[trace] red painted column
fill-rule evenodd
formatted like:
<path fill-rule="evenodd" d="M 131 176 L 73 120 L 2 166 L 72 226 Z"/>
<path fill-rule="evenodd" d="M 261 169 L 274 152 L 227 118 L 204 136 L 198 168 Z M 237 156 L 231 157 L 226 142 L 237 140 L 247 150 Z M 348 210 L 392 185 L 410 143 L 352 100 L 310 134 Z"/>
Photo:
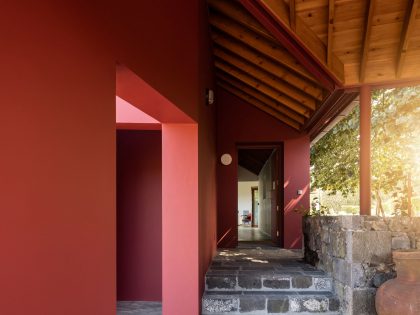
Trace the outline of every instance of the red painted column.
<path fill-rule="evenodd" d="M 360 215 L 371 215 L 371 149 L 370 151 L 371 143 L 371 88 L 367 85 L 362 85 L 360 89 L 360 163 Z"/>
<path fill-rule="evenodd" d="M 162 131 L 162 291 L 163 315 L 195 315 L 199 314 L 199 258 L 198 251 L 199 229 L 198 224 L 199 220 L 198 203 L 198 128 L 196 124 L 162 124 Z"/>

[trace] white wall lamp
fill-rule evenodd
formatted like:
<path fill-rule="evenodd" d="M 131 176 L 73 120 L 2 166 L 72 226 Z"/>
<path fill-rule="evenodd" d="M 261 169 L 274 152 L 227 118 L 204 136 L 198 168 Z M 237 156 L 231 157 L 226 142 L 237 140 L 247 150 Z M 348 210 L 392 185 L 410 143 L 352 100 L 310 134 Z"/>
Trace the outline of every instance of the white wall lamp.
<path fill-rule="evenodd" d="M 226 166 L 230 165 L 232 162 L 232 156 L 230 154 L 226 153 L 222 155 L 220 159 L 222 164 Z"/>

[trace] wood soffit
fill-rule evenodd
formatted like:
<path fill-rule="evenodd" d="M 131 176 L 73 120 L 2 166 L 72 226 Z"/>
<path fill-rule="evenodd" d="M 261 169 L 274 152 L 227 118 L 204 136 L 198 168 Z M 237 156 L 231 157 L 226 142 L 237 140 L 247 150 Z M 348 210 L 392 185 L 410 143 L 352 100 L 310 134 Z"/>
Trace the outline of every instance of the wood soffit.
<path fill-rule="evenodd" d="M 217 81 L 219 86 L 296 130 L 308 132 L 312 136 L 322 129 L 320 121 L 334 118 L 337 113 L 331 107 L 342 109 L 357 97 L 354 87 L 364 84 L 379 85 L 386 82 L 387 85 L 420 80 L 420 19 L 419 0 L 230 0 L 208 0 L 210 22 Z"/>

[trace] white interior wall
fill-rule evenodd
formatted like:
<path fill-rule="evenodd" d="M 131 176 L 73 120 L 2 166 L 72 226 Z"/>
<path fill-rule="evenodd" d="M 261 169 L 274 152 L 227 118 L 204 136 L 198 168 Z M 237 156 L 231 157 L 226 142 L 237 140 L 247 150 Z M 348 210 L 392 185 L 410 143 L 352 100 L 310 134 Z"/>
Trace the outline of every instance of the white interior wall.
<path fill-rule="evenodd" d="M 248 210 L 250 214 L 252 211 L 252 198 L 251 187 L 258 187 L 258 181 L 240 181 L 242 182 L 238 182 L 238 224 L 242 224 L 242 219 L 241 215 L 242 215 L 244 210 Z"/>

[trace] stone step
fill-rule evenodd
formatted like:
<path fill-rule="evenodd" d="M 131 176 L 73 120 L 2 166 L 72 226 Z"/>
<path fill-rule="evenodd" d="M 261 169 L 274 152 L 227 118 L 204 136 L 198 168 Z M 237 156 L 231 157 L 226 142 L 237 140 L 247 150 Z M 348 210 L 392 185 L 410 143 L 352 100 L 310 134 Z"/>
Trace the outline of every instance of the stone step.
<path fill-rule="evenodd" d="M 282 291 L 300 291 L 304 292 L 308 291 L 331 292 L 332 288 L 332 279 L 323 272 L 319 271 L 288 271 L 284 269 L 280 271 L 255 271 L 233 270 L 209 270 L 206 275 L 206 291 Z"/>
<path fill-rule="evenodd" d="M 239 314 L 255 315 L 270 314 L 293 314 L 297 315 L 312 314 L 321 314 L 340 315 L 339 301 L 336 296 L 331 293 L 310 291 L 304 292 L 291 291 L 289 292 L 268 292 L 244 291 L 242 292 L 228 291 L 226 292 L 205 292 L 202 301 L 202 315 L 217 315 L 228 314 L 232 315 Z"/>

